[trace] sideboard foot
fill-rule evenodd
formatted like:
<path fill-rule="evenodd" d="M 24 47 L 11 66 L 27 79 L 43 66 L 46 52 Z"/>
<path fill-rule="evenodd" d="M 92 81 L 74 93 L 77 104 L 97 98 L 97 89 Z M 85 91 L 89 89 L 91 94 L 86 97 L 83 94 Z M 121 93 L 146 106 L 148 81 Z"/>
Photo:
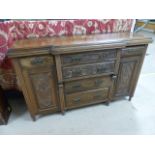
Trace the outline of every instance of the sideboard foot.
<path fill-rule="evenodd" d="M 61 112 L 63 116 L 64 115 L 66 114 L 66 111 L 63 111 Z"/>
<path fill-rule="evenodd" d="M 130 102 L 132 100 L 132 96 L 130 96 L 129 99 Z"/>
<path fill-rule="evenodd" d="M 36 117 L 33 115 L 31 115 L 32 120 L 35 122 L 36 121 Z"/>
<path fill-rule="evenodd" d="M 104 105 L 109 106 L 110 102 L 108 101 L 109 102 L 105 102 Z"/>

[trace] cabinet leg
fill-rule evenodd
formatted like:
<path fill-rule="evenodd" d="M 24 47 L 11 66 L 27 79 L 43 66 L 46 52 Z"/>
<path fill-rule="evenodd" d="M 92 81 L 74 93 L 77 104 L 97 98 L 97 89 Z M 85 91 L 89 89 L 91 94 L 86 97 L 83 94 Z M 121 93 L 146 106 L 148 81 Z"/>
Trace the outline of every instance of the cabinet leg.
<path fill-rule="evenodd" d="M 131 101 L 132 97 L 133 96 L 129 96 L 129 101 Z"/>
<path fill-rule="evenodd" d="M 104 105 L 109 106 L 110 102 L 108 101 L 104 103 Z"/>
<path fill-rule="evenodd" d="M 36 121 L 36 117 L 35 116 L 31 114 L 31 117 L 34 122 Z"/>
<path fill-rule="evenodd" d="M 65 116 L 66 111 L 65 110 L 61 112 L 63 116 L 64 114 Z"/>

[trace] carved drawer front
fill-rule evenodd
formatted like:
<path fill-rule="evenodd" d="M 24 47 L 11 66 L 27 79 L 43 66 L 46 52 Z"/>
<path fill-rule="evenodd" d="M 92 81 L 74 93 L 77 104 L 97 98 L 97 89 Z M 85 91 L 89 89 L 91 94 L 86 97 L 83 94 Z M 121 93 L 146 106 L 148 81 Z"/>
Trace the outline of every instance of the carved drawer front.
<path fill-rule="evenodd" d="M 141 46 L 143 45 L 139 46 L 135 46 L 129 47 L 122 49 L 121 55 L 124 56 L 138 55 L 140 55 L 144 52 L 146 51 L 146 46 Z"/>
<path fill-rule="evenodd" d="M 96 103 L 98 102 L 98 103 L 103 101 L 108 100 L 109 90 L 108 86 L 107 88 L 95 90 L 85 91 L 86 92 L 75 93 L 68 95 L 66 95 L 66 103 L 67 107 L 77 106 Z"/>
<path fill-rule="evenodd" d="M 94 78 L 81 80 L 70 82 L 66 82 L 65 85 L 65 93 L 70 94 L 68 93 L 73 93 L 83 91 L 94 89 L 103 88 L 109 86 L 111 86 L 112 82 L 112 80 L 110 76 L 106 76 L 102 77 Z"/>
<path fill-rule="evenodd" d="M 37 57 L 33 57 L 21 58 L 20 61 L 21 66 L 25 68 L 30 68 L 42 66 L 46 66 L 49 65 L 54 64 L 54 61 L 52 56 L 35 56 Z"/>
<path fill-rule="evenodd" d="M 115 58 L 116 58 L 116 50 L 104 50 L 106 51 L 102 51 L 98 52 L 99 51 L 94 52 L 90 52 L 77 54 L 73 54 L 62 56 L 62 63 L 64 66 L 71 65 L 75 65 L 82 64 L 91 63 L 98 62 L 109 61 Z"/>
<path fill-rule="evenodd" d="M 78 77 L 85 76 L 100 74 L 107 73 L 114 73 L 115 67 L 115 63 L 113 60 L 112 62 L 100 63 L 85 65 L 81 65 L 73 67 L 64 67 L 63 70 L 63 76 L 65 79 Z"/>

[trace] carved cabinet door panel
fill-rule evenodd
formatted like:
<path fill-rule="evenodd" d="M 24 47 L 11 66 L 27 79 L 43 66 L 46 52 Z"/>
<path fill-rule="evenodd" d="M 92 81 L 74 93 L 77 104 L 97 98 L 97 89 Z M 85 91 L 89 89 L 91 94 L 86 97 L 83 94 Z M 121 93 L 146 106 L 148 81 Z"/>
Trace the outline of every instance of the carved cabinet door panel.
<path fill-rule="evenodd" d="M 34 112 L 35 110 L 35 114 L 46 113 L 50 112 L 54 112 L 58 111 L 59 107 L 58 109 L 57 86 L 55 65 L 51 65 L 49 66 L 36 68 L 25 70 L 23 72 L 25 83 L 26 84 L 29 95 L 29 97 L 31 101 L 30 105 L 33 109 Z"/>
<path fill-rule="evenodd" d="M 135 85 L 136 85 L 139 74 L 141 68 L 142 58 L 143 58 L 142 55 L 138 55 L 140 56 L 125 57 L 121 59 L 120 63 L 118 76 L 117 81 L 115 87 L 115 97 L 124 96 L 130 96 L 130 98 L 134 90 Z"/>

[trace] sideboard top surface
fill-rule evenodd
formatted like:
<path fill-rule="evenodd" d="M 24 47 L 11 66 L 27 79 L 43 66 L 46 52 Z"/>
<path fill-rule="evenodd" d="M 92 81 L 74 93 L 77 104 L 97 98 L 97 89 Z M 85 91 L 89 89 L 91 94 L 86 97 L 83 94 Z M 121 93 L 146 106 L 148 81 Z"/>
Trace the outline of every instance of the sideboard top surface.
<path fill-rule="evenodd" d="M 85 47 L 85 49 L 89 49 L 90 47 L 96 49 L 100 47 L 101 48 L 108 48 L 112 47 L 121 48 L 124 46 L 134 45 L 141 44 L 147 44 L 151 42 L 152 42 L 152 38 L 146 37 L 145 37 L 141 35 L 130 33 L 109 33 L 107 34 L 100 34 L 88 35 L 68 36 L 55 37 L 37 38 L 26 39 L 20 40 L 15 42 L 11 49 L 8 51 L 16 51 L 20 52 L 22 50 L 32 49 L 43 48 L 49 48 L 49 47 L 53 49 L 53 54 L 61 54 L 61 52 L 72 50 L 75 50 L 76 52 L 76 47 Z"/>
<path fill-rule="evenodd" d="M 151 42 L 152 39 L 144 36 L 131 33 L 113 33 L 109 34 L 101 34 L 89 35 L 69 36 L 53 37 L 39 38 L 25 39 L 17 41 L 16 41 L 12 47 L 12 49 L 34 48 L 52 46 L 60 46 L 81 45 L 88 44 L 109 43 L 113 43 L 125 41 L 127 42 L 131 41 L 135 41 L 139 40 L 147 43 Z"/>

